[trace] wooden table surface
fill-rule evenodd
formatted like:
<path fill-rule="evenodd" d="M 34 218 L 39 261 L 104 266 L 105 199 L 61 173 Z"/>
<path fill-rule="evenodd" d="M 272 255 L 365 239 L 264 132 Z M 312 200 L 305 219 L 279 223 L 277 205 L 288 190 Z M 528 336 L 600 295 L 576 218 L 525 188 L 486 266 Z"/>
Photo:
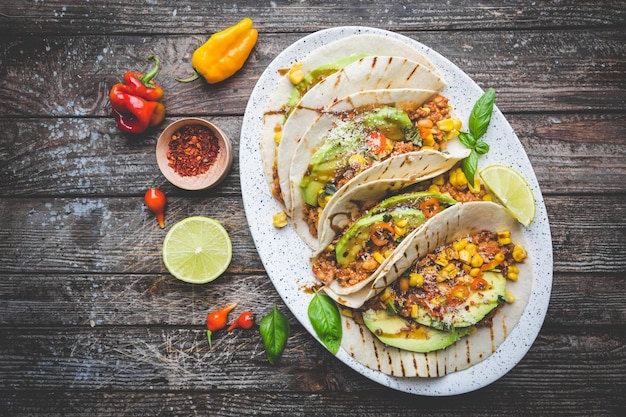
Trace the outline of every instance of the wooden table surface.
<path fill-rule="evenodd" d="M 297 416 L 466 415 L 624 415 L 626 380 L 626 1 L 532 1 L 387 2 L 287 1 L 126 0 L 120 1 L 2 0 L 0 9 L 0 416 L 292 415 Z M 532 163 L 544 195 L 550 221 L 554 254 L 554 280 L 549 309 L 541 331 L 527 355 L 506 376 L 478 391 L 448 398 L 415 396 L 378 385 L 337 360 L 296 321 L 266 275 L 249 231 L 242 203 L 238 161 L 241 127 L 247 100 L 264 69 L 283 49 L 309 33 L 340 25 L 362 25 L 397 31 L 436 50 L 462 69 L 483 88 L 495 87 L 497 103 L 518 135 Z M 187 192 L 170 185 L 160 174 L 153 154 L 159 129 L 133 139 L 120 134 L 110 113 L 108 90 L 128 70 L 146 70 L 148 54 L 156 53 L 164 63 L 157 79 L 166 91 L 167 123 L 185 116 L 198 116 L 217 122 L 233 140 L 236 161 L 226 181 L 211 191 Z M 193 286 L 170 277 L 160 258 L 164 233 L 143 205 L 143 193 L 154 183 L 168 195 L 166 226 L 193 214 L 220 219 L 232 237 L 234 256 L 225 275 L 209 285 Z M 219 85 L 177 83 L 173 78 L 190 73 L 190 54 L 212 33 L 245 18 L 251 16 L 260 32 L 258 43 L 243 70 Z M 204 331 L 207 311 L 233 301 L 263 316 L 275 305 L 288 316 L 293 330 L 281 360 L 274 367 L 267 362 L 258 331 L 221 332 L 209 351 Z"/>

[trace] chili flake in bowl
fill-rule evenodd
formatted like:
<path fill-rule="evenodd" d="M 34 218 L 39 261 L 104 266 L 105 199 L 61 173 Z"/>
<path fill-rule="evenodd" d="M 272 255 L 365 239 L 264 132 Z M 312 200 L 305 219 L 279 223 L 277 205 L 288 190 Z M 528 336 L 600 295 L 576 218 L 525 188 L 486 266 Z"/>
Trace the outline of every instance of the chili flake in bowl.
<path fill-rule="evenodd" d="M 162 173 L 171 183 L 180 188 L 190 190 L 201 190 L 210 188 L 218 184 L 227 176 L 233 161 L 232 146 L 229 140 L 222 130 L 212 123 L 200 118 L 183 118 L 167 126 L 161 134 L 157 142 L 156 153 L 157 162 Z"/>

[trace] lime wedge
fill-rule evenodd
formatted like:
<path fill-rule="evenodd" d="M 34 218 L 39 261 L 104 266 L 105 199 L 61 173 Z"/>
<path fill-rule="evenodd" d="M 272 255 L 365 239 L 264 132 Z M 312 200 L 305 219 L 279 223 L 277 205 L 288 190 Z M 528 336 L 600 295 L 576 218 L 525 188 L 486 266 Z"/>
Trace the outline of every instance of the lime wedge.
<path fill-rule="evenodd" d="M 517 171 L 507 166 L 499 165 L 492 165 L 480 170 L 479 175 L 485 185 L 489 190 L 509 212 L 513 216 L 524 226 L 529 226 L 535 217 L 536 209 L 535 199 L 531 189 L 525 178 Z"/>
<path fill-rule="evenodd" d="M 163 262 L 170 273 L 179 280 L 196 284 L 203 284 L 215 280 L 228 268 L 232 258 L 232 245 L 229 235 L 222 225 L 215 219 L 199 216 L 192 216 L 184 219 L 173 225 L 165 236 L 162 251 Z"/>

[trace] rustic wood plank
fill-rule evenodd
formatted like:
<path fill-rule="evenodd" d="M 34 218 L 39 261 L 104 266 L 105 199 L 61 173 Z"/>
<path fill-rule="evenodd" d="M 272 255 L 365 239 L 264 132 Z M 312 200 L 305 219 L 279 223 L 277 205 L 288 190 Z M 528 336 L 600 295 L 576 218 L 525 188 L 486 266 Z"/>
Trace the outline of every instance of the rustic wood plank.
<path fill-rule="evenodd" d="M 0 216 L 4 221 L 0 226 L 0 250 L 3 260 L 0 266 L 0 272 L 67 273 L 166 273 L 161 258 L 161 245 L 166 230 L 159 229 L 153 216 L 144 206 L 142 194 L 134 198 L 58 198 L 42 199 L 12 198 L 0 199 Z M 579 196 L 545 196 L 551 226 L 554 256 L 554 270 L 558 272 L 587 273 L 616 273 L 626 270 L 626 223 L 619 220 L 626 218 L 625 195 Z M 170 198 L 166 214 L 166 225 L 188 216 L 200 214 L 219 219 L 232 236 L 234 257 L 228 272 L 233 273 L 262 273 L 263 269 L 248 228 L 240 197 L 227 198 L 206 194 Z M 602 236 L 602 240 L 591 239 L 590 236 Z"/>
<path fill-rule="evenodd" d="M 306 4 L 281 0 L 272 2 L 271 6 L 251 1 L 239 1 L 235 13 L 230 4 L 217 1 L 190 0 L 183 5 L 175 1 L 146 2 L 135 0 L 118 3 L 96 0 L 68 4 L 62 0 L 49 0 L 30 6 L 19 0 L 6 0 L 0 8 L 0 34 L 63 34 L 134 33 L 138 34 L 157 33 L 177 34 L 182 32 L 202 34 L 215 31 L 234 23 L 244 16 L 250 16 L 262 32 L 306 32 L 334 25 L 366 25 L 398 30 L 443 30 L 456 29 L 473 30 L 479 29 L 560 28 L 616 26 L 625 21 L 625 3 L 621 1 L 587 1 L 558 3 L 538 1 L 522 5 L 515 1 L 503 1 L 440 3 L 434 8 L 430 2 L 416 1 L 406 4 L 397 4 L 380 0 L 368 2 L 307 1 Z"/>
<path fill-rule="evenodd" d="M 211 392 L 163 392 L 156 390 L 137 392 L 58 390 L 36 391 L 14 391 L 0 392 L 0 400 L 5 399 L 7 415 L 27 415 L 33 417 L 81 417 L 85 415 L 143 415 L 147 409 L 154 415 L 218 415 L 222 417 L 239 417 L 243 415 L 305 417 L 343 417 L 354 414 L 358 410 L 359 417 L 371 417 L 413 415 L 418 406 L 420 415 L 436 416 L 467 415 L 478 417 L 492 417 L 495 409 L 507 416 L 525 416 L 537 414 L 574 417 L 603 416 L 620 416 L 625 407 L 624 400 L 618 397 L 607 400 L 601 395 L 573 393 L 565 389 L 556 395 L 544 392 L 528 396 L 521 387 L 508 386 L 506 391 L 497 383 L 488 389 L 454 398 L 420 397 L 394 392 L 381 387 L 365 390 L 360 393 L 338 394 L 281 392 L 271 393 L 255 390 L 251 392 L 236 392 L 215 390 Z M 4 408 L 0 401 L 0 412 Z"/>
<path fill-rule="evenodd" d="M 6 116 L 34 117 L 105 116 L 109 115 L 108 90 L 128 70 L 148 70 L 147 56 L 153 52 L 162 59 L 162 69 L 157 79 L 166 92 L 165 103 L 170 116 L 196 114 L 219 115 L 243 114 L 247 100 L 256 82 L 269 63 L 288 46 L 300 38 L 299 34 L 263 34 L 242 70 L 230 79 L 215 85 L 209 85 L 200 80 L 190 84 L 180 84 L 174 79 L 191 73 L 190 58 L 193 50 L 204 41 L 199 35 L 153 36 L 37 37 L 13 37 L 0 41 L 0 54 L 3 58 L 3 70 L 0 74 L 0 112 Z M 432 31 L 408 35 L 436 50 L 457 65 L 482 87 L 494 87 L 498 92 L 497 104 L 504 112 L 625 111 L 626 104 L 622 98 L 626 93 L 626 63 L 621 58 L 626 52 L 626 31 L 610 30 L 587 30 L 470 32 L 450 31 L 443 35 Z"/>
<path fill-rule="evenodd" d="M 112 118 L 100 119 L 58 118 L 59 119 L 17 120 L 0 119 L 0 129 L 4 134 L 0 139 L 0 195 L 8 196 L 67 195 L 139 195 L 150 185 L 159 185 L 168 195 L 189 196 L 199 194 L 184 192 L 170 185 L 159 172 L 154 153 L 159 131 L 153 131 L 138 138 L 128 138 L 119 132 Z M 584 193 L 593 194 L 626 192 L 626 114 L 561 114 L 512 114 L 507 117 L 526 150 L 544 194 Z M 221 127 L 233 142 L 235 158 L 232 170 L 225 181 L 209 193 L 199 195 L 238 196 L 241 191 L 239 179 L 239 139 L 241 132 L 241 117 L 206 117 Z M 164 125 L 176 119 L 168 116 Z"/>
<path fill-rule="evenodd" d="M 237 301 L 243 309 L 249 309 L 254 312 L 266 312 L 271 310 L 273 304 L 283 304 L 267 275 L 238 275 L 228 274 L 208 285 L 195 286 L 183 283 L 166 274 L 148 275 L 139 274 L 127 275 L 72 275 L 12 274 L 3 276 L 0 282 L 0 327 L 45 326 L 86 326 L 93 324 L 98 326 L 157 325 L 204 326 L 207 312 L 224 305 Z M 594 328 L 626 325 L 626 305 L 622 302 L 626 297 L 626 284 L 619 274 L 570 274 L 558 273 L 554 276 L 551 300 L 544 327 L 555 329 L 584 327 L 589 329 Z M 295 322 L 294 318 L 289 314 L 291 321 Z"/>
<path fill-rule="evenodd" d="M 0 329 L 0 367 L 1 371 L 0 390 L 47 390 L 62 388 L 70 390 L 143 391 L 154 389 L 183 392 L 188 391 L 203 392 L 215 390 L 244 391 L 261 389 L 269 393 L 292 392 L 346 392 L 357 393 L 372 389 L 373 383 L 347 367 L 301 329 L 295 325 L 280 361 L 274 367 L 268 364 L 258 332 L 252 330 L 230 333 L 217 333 L 210 351 L 203 328 L 141 327 L 121 327 L 97 326 L 93 328 L 44 328 Z M 574 335 L 566 331 L 543 331 L 521 362 L 499 382 L 503 390 L 523 387 L 527 396 L 539 395 L 557 384 L 564 390 L 589 395 L 620 396 L 625 384 L 623 378 L 626 341 L 624 334 L 598 332 L 588 329 Z M 544 364 L 550 364 L 550 371 L 543 368 Z M 595 380 L 593 385 L 584 383 Z"/>

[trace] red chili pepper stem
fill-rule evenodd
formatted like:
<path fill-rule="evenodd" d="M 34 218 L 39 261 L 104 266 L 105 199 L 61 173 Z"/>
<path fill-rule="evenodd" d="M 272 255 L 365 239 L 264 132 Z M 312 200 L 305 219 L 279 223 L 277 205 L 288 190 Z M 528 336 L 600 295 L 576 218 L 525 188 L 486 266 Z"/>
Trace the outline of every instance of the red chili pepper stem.
<path fill-rule="evenodd" d="M 149 55 L 148 58 L 149 60 L 153 60 L 155 63 L 152 69 L 148 72 L 143 75 L 137 76 L 137 79 L 141 81 L 143 85 L 149 88 L 153 86 L 152 79 L 158 74 L 160 61 L 156 55 Z"/>

